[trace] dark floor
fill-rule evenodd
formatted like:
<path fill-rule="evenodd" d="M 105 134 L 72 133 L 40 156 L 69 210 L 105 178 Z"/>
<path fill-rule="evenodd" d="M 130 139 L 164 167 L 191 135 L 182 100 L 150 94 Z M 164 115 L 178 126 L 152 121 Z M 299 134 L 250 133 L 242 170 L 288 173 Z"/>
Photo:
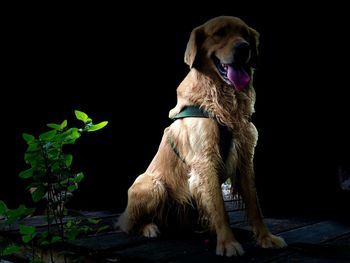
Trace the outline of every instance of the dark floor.
<path fill-rule="evenodd" d="M 346 223 L 335 220 L 323 220 L 292 218 L 266 218 L 265 220 L 272 233 L 282 236 L 288 244 L 288 248 L 280 250 L 258 248 L 252 238 L 252 232 L 245 219 L 243 211 L 230 211 L 231 225 L 236 236 L 243 246 L 246 252 L 244 256 L 231 258 L 215 256 L 215 236 L 205 233 L 196 233 L 188 235 L 171 235 L 153 239 L 148 239 L 137 236 L 130 236 L 118 231 L 111 230 L 95 235 L 90 235 L 82 237 L 69 243 L 69 250 L 84 256 L 83 262 L 187 262 L 273 262 L 350 262 L 350 223 Z M 83 215 L 90 218 L 101 218 L 103 224 L 111 225 L 115 222 L 117 215 L 106 212 L 88 212 Z M 42 217 L 24 219 L 25 224 L 36 226 L 38 230 L 45 229 L 45 222 Z M 15 237 L 18 230 L 18 225 L 13 225 L 10 231 L 0 225 L 2 236 Z M 26 262 L 23 258 L 30 257 L 30 249 L 27 252 L 7 259 L 11 262 Z"/>

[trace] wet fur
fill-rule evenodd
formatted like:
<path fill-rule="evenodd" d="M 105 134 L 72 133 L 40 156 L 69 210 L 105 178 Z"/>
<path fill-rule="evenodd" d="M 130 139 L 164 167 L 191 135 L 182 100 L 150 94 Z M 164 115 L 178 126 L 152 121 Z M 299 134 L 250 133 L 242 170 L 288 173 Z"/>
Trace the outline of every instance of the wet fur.
<path fill-rule="evenodd" d="M 232 61 L 232 45 L 237 41 L 243 40 L 249 42 L 252 49 L 250 63 L 252 63 L 257 54 L 258 34 L 255 30 L 249 27 L 240 19 L 233 17 L 217 17 L 194 29 L 191 34 L 185 54 L 185 62 L 190 66 L 191 70 L 177 89 L 177 106 L 169 112 L 170 117 L 175 116 L 185 105 L 197 105 L 209 112 L 213 118 L 188 118 L 176 120 L 165 131 L 157 153 L 145 173 L 138 177 L 128 191 L 128 203 L 126 209 L 119 219 L 117 225 L 125 232 L 138 232 L 145 236 L 154 237 L 159 234 L 159 228 L 167 224 L 167 214 L 169 210 L 169 204 L 181 208 L 177 211 L 186 211 L 185 207 L 195 207 L 201 217 L 217 235 L 217 254 L 229 256 L 244 254 L 243 249 L 233 236 L 225 210 L 220 186 L 227 178 L 231 178 L 242 196 L 246 205 L 247 215 L 252 227 L 258 243 L 263 247 L 281 248 L 286 245 L 282 239 L 271 234 L 264 223 L 257 199 L 254 179 L 253 158 L 258 136 L 256 128 L 249 120 L 254 111 L 255 93 L 251 80 L 248 88 L 244 91 L 238 91 L 230 85 L 226 84 L 218 73 L 211 59 L 213 53 L 222 61 Z M 219 146 L 220 137 L 218 123 L 226 126 L 232 131 L 233 139 L 227 159 L 222 161 Z M 175 154 L 169 142 L 169 137 L 173 140 L 184 161 Z M 216 35 L 220 28 L 226 28 L 224 34 Z M 186 218 L 187 213 L 179 213 L 179 217 Z M 253 70 L 250 66 L 250 75 L 253 76 Z"/>

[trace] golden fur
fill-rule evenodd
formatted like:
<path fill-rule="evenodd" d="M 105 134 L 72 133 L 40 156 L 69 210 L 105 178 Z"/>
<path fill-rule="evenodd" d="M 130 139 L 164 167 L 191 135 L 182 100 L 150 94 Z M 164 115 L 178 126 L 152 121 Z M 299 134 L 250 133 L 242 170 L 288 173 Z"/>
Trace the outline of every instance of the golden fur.
<path fill-rule="evenodd" d="M 242 196 L 246 205 L 248 219 L 251 224 L 258 243 L 263 247 L 278 248 L 286 246 L 284 240 L 271 234 L 264 223 L 257 199 L 254 179 L 253 158 L 258 135 L 256 128 L 249 120 L 254 111 L 255 95 L 251 80 L 245 90 L 239 91 L 225 81 L 219 73 L 212 60 L 213 55 L 222 63 L 227 64 L 233 63 L 235 52 L 233 46 L 238 42 L 247 42 L 250 47 L 248 70 L 251 77 L 253 73 L 252 64 L 257 52 L 258 33 L 238 18 L 221 16 L 213 19 L 193 30 L 190 37 L 185 54 L 185 62 L 190 66 L 191 70 L 177 89 L 177 106 L 169 112 L 169 116 L 173 118 L 184 106 L 191 105 L 199 106 L 211 114 L 212 118 L 185 118 L 174 121 L 165 131 L 157 153 L 145 173 L 138 177 L 128 191 L 128 203 L 125 211 L 120 217 L 117 224 L 124 232 L 139 231 L 143 236 L 154 237 L 159 234 L 159 225 L 166 221 L 166 207 L 170 202 L 184 207 L 194 202 L 202 218 L 207 220 L 212 230 L 216 231 L 217 239 L 216 254 L 229 256 L 236 255 L 242 255 L 244 251 L 233 235 L 225 212 L 222 194 L 220 185 L 229 177 L 233 181 Z M 229 128 L 233 135 L 232 143 L 226 160 L 222 160 L 219 145 L 220 136 L 218 123 Z M 170 137 L 174 142 L 184 161 L 177 156 L 169 142 Z"/>

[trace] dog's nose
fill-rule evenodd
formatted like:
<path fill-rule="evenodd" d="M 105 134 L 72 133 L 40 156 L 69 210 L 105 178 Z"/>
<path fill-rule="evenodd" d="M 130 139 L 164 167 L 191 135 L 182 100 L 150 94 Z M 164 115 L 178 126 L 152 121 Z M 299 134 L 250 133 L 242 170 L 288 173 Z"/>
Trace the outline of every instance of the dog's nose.
<path fill-rule="evenodd" d="M 249 43 L 245 42 L 236 42 L 234 46 L 234 62 L 237 64 L 244 64 L 248 61 L 250 53 L 250 47 Z"/>

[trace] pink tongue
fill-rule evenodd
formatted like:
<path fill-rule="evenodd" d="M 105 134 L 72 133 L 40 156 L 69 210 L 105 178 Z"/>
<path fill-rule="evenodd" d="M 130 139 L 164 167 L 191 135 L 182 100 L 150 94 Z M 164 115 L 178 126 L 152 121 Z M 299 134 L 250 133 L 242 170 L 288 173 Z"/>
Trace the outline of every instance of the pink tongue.
<path fill-rule="evenodd" d="M 229 65 L 228 67 L 227 74 L 228 79 L 234 84 L 235 88 L 241 91 L 247 86 L 250 80 L 250 78 L 246 71 L 242 69 L 238 68 L 233 68 L 233 67 Z"/>

